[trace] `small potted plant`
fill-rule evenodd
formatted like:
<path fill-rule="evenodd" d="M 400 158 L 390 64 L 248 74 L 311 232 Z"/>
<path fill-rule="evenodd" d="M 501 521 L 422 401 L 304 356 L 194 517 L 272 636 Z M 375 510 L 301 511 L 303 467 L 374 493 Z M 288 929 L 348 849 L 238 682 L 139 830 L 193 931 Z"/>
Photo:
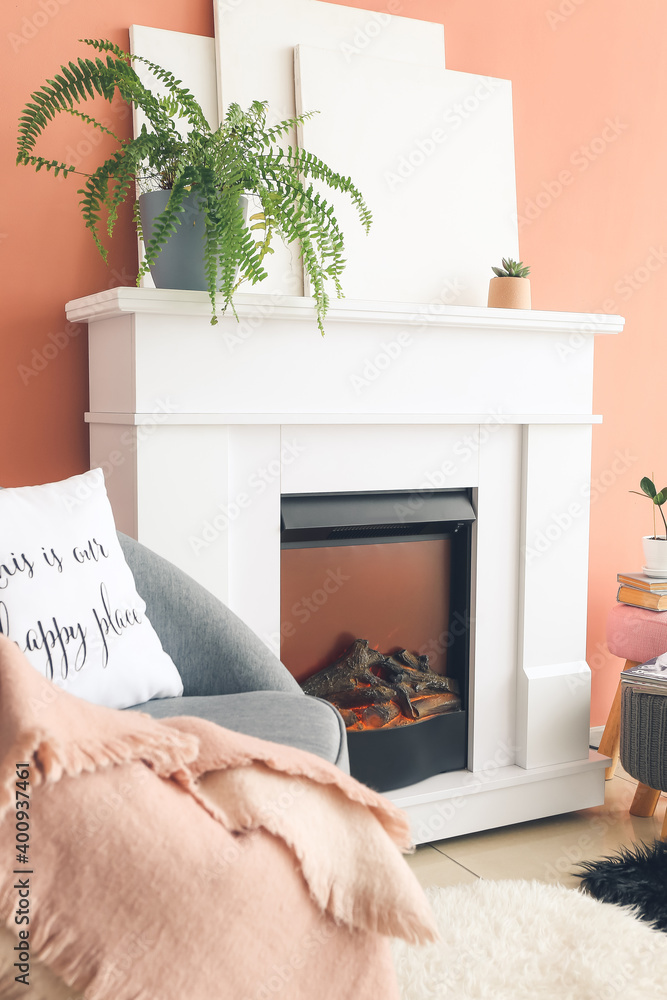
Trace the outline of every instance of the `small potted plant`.
<path fill-rule="evenodd" d="M 32 94 L 20 118 L 17 163 L 66 175 L 79 172 L 70 164 L 36 154 L 35 145 L 50 121 L 60 113 L 70 114 L 116 140 L 118 147 L 94 172 L 85 175 L 80 204 L 83 218 L 105 260 L 108 253 L 100 238 L 101 216 L 106 211 L 106 232 L 112 235 L 119 208 L 130 192 L 143 192 L 141 208 L 135 203 L 135 218 L 140 237 L 145 237 L 145 257 L 136 280 L 153 267 L 175 236 L 185 237 L 184 259 L 167 270 L 183 276 L 194 249 L 199 251 L 200 288 L 209 292 L 213 323 L 217 322 L 215 301 L 233 309 L 233 294 L 244 280 L 254 284 L 268 276 L 263 263 L 275 236 L 300 248 L 304 269 L 311 285 L 320 332 L 329 302 L 327 283 L 331 281 L 339 298 L 342 294 L 340 278 L 345 264 L 343 234 L 322 189 L 335 189 L 349 195 L 367 232 L 372 216 L 351 178 L 338 174 L 310 152 L 280 144 L 289 131 L 312 115 L 314 111 L 269 126 L 267 101 L 254 101 L 246 112 L 232 103 L 220 127 L 212 129 L 195 97 L 172 74 L 141 56 L 129 54 L 108 40 L 81 39 L 105 58 L 80 58 L 70 62 Z M 148 122 L 134 138 L 121 138 L 78 106 L 98 96 L 111 103 L 116 94 L 142 111 Z M 138 61 L 148 66 L 166 93 L 161 97 L 143 84 L 131 64 Z M 159 268 L 152 273 L 158 287 L 193 287 L 192 283 L 174 286 L 171 276 L 162 280 Z M 253 196 L 258 210 L 247 218 L 246 195 Z"/>
<path fill-rule="evenodd" d="M 509 258 L 502 258 L 502 268 L 493 266 L 492 270 L 496 276 L 489 281 L 488 307 L 531 309 L 531 293 L 529 277 L 530 267 Z"/>
<path fill-rule="evenodd" d="M 667 578 L 667 524 L 662 508 L 667 500 L 667 488 L 657 491 L 652 480 L 645 476 L 639 483 L 641 491 L 629 491 L 651 499 L 653 504 L 653 535 L 643 537 L 644 564 L 643 569 L 647 575 L 657 575 L 663 578 Z M 659 510 L 665 529 L 665 535 L 659 536 L 656 531 L 656 506 Z"/>

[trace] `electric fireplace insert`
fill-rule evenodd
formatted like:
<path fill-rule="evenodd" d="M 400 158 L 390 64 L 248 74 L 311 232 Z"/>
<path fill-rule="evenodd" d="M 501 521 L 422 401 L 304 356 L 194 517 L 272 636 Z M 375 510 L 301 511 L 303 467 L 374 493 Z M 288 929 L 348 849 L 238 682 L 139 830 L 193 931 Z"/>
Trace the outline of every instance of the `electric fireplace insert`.
<path fill-rule="evenodd" d="M 307 692 L 328 699 L 340 710 L 346 723 L 352 775 L 381 792 L 407 786 L 434 774 L 466 767 L 471 577 L 471 535 L 475 517 L 470 490 L 430 490 L 417 493 L 387 492 L 283 495 L 281 506 L 281 659 Z"/>

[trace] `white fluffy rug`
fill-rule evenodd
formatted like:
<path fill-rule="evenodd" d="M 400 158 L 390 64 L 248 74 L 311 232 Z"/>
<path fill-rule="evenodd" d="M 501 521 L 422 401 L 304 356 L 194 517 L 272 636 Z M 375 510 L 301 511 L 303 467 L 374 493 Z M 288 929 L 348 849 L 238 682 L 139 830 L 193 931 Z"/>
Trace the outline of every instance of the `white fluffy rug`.
<path fill-rule="evenodd" d="M 427 890 L 443 940 L 419 949 L 397 941 L 392 946 L 403 1000 L 433 1000 L 441 998 L 456 1000 L 608 1000 L 654 1000 L 667 997 L 667 934 L 657 931 L 618 906 L 600 902 L 577 891 L 536 882 L 480 880 L 473 884 Z"/>

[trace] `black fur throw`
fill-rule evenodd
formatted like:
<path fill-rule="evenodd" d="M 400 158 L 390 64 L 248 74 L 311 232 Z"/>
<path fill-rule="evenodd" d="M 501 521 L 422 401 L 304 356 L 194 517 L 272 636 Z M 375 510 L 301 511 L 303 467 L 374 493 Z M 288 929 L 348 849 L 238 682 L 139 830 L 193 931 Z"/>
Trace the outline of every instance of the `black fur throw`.
<path fill-rule="evenodd" d="M 636 843 L 630 848 L 621 848 L 617 854 L 597 860 L 582 863 L 573 874 L 582 879 L 582 888 L 591 895 L 601 901 L 632 907 L 638 917 L 651 923 L 658 929 L 667 932 L 667 842 L 657 841 L 652 844 Z"/>

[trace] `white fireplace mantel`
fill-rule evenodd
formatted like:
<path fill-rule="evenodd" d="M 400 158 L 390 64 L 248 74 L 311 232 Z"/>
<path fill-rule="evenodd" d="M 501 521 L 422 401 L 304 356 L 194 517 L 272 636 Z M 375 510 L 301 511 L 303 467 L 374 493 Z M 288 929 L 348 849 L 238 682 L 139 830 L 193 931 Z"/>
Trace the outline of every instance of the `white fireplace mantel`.
<path fill-rule="evenodd" d="M 354 321 L 402 325 L 418 316 L 420 322 L 442 327 L 508 331 L 615 333 L 622 331 L 624 319 L 616 315 L 526 310 L 491 309 L 480 306 L 460 306 L 431 303 L 379 302 L 343 299 L 332 301 L 326 320 L 327 325 Z M 197 291 L 144 288 L 121 286 L 68 302 L 66 309 L 71 322 L 118 317 L 128 313 L 174 315 L 210 318 L 211 308 L 207 294 Z M 265 309 L 282 318 L 304 321 L 314 327 L 313 300 L 309 297 L 252 293 L 239 293 L 235 298 L 236 313 L 241 318 L 257 316 Z"/>
<path fill-rule="evenodd" d="M 601 419 L 592 413 L 594 336 L 619 333 L 624 321 L 616 316 L 403 303 L 333 302 L 326 323 L 326 337 L 319 336 L 310 299 L 272 295 L 238 295 L 238 321 L 229 313 L 212 327 L 205 293 L 117 288 L 68 303 L 67 318 L 89 324 L 91 465 L 103 467 L 118 526 L 176 563 L 228 603 L 276 651 L 280 644 L 280 498 L 283 493 L 471 488 L 478 519 L 474 531 L 469 769 L 432 778 L 391 795 L 410 815 L 417 843 L 599 804 L 604 800 L 604 758 L 588 753 L 590 672 L 585 660 L 591 427 Z"/>

